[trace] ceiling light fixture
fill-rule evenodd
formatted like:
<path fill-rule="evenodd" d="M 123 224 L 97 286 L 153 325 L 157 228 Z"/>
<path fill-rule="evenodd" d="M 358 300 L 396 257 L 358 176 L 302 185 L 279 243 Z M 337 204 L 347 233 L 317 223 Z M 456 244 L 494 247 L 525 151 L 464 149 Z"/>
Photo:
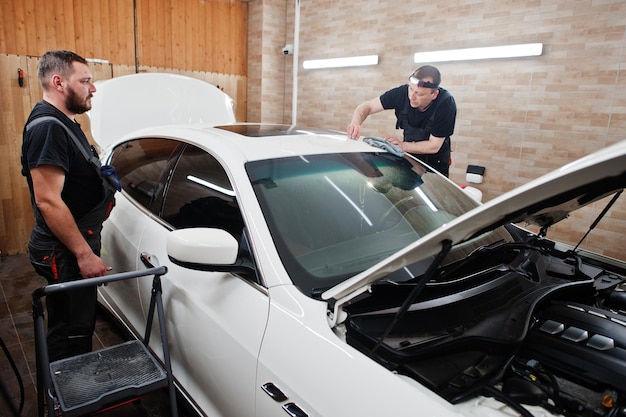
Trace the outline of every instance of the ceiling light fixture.
<path fill-rule="evenodd" d="M 485 47 L 461 49 L 424 52 L 415 53 L 414 58 L 414 63 L 472 60 L 502 58 L 524 57 L 531 56 L 538 56 L 542 54 L 543 43 L 531 43 L 529 44 L 524 44 L 489 47 Z"/>
<path fill-rule="evenodd" d="M 329 68 L 344 67 L 359 66 L 378 65 L 378 55 L 368 55 L 366 56 L 362 56 L 338 58 L 311 60 L 305 60 L 303 63 L 303 69 L 316 69 Z"/>

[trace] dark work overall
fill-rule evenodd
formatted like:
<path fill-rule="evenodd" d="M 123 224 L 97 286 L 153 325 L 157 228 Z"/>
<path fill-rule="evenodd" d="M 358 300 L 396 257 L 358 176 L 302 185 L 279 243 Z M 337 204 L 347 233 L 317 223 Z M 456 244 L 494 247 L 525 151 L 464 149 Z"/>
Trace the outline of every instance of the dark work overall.
<path fill-rule="evenodd" d="M 52 361 L 92 351 L 92 336 L 95 326 L 96 286 L 49 294 L 46 298 L 48 317 L 48 328 L 47 341 L 50 360 Z M 43 277 L 51 284 L 82 279 L 75 256 L 50 231 L 42 218 L 38 218 L 31 233 L 28 247 L 30 260 L 37 273 Z M 118 187 L 101 167 L 100 162 L 90 149 L 80 142 L 72 132 L 68 130 L 72 139 L 83 155 L 97 171 L 102 181 L 103 199 L 87 213 L 75 221 L 82 235 L 94 253 L 100 257 L 101 234 L 102 224 L 109 214 L 115 203 L 114 194 Z M 35 119 L 26 129 L 44 120 Z M 35 216 L 40 217 L 41 213 L 34 206 Z"/>
<path fill-rule="evenodd" d="M 87 287 L 79 289 L 50 294 L 46 299 L 48 315 L 48 327 L 47 342 L 51 361 L 92 351 L 92 336 L 95 324 L 96 292 L 96 287 Z M 31 262 L 38 274 L 45 278 L 51 284 L 74 280 L 82 278 L 75 257 L 68 249 L 41 226 L 36 225 L 32 231 L 29 243 L 29 254 Z M 113 205 L 112 193 L 107 190 L 103 201 L 80 219 L 76 220 L 81 233 L 95 254 L 100 256 L 100 236 L 102 223 L 110 211 Z"/>
<path fill-rule="evenodd" d="M 429 117 L 424 128 L 419 128 L 409 125 L 408 120 L 408 107 L 401 112 L 396 112 L 397 120 L 396 128 L 401 128 L 404 132 L 404 141 L 413 142 L 425 141 L 429 139 L 431 133 L 432 127 L 439 104 L 446 100 L 450 95 L 446 90 L 435 102 L 435 108 Z M 415 154 L 413 155 L 447 177 L 449 176 L 449 169 L 451 154 L 451 142 L 450 137 L 446 137 L 439 151 L 435 154 Z"/>

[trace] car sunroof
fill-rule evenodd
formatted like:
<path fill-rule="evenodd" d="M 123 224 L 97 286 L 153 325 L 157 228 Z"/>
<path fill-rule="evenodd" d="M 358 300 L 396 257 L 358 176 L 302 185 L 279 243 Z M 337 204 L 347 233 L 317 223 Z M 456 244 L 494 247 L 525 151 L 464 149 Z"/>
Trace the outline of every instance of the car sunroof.
<path fill-rule="evenodd" d="M 216 128 L 233 132 L 242 135 L 250 137 L 281 136 L 290 135 L 333 134 L 339 134 L 339 132 L 330 130 L 314 129 L 292 125 L 278 124 L 235 124 L 231 125 L 226 125 L 216 126 Z"/>

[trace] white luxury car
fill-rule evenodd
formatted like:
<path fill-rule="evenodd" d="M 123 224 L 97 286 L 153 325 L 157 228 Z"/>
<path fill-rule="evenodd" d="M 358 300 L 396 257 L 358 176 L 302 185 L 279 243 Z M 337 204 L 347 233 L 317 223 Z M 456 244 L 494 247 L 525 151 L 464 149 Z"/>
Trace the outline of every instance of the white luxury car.
<path fill-rule="evenodd" d="M 178 389 L 207 417 L 335 416 L 613 416 L 626 416 L 626 264 L 547 240 L 546 230 L 578 208 L 600 199 L 610 205 L 626 185 L 626 141 L 612 146 L 481 205 L 455 184 L 418 161 L 374 140 L 349 140 L 342 133 L 289 126 L 235 123 L 230 98 L 211 85 L 186 78 L 153 73 L 116 78 L 99 84 L 91 114 L 94 136 L 103 148 L 102 160 L 116 167 L 122 186 L 114 211 L 103 227 L 103 255 L 116 273 L 144 268 L 140 254 L 169 269 L 163 280 L 163 295 L 174 378 Z M 148 277 L 99 287 L 100 301 L 138 335 L 145 326 L 152 280 Z M 515 225 L 521 221 L 540 226 L 538 235 Z M 156 336 L 154 351 L 160 352 Z"/>

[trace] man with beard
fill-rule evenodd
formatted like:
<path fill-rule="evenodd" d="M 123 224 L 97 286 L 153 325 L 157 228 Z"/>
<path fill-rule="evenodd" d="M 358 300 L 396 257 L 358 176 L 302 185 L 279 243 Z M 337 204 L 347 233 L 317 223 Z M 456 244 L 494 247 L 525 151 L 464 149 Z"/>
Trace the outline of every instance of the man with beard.
<path fill-rule="evenodd" d="M 114 192 L 107 182 L 94 151 L 74 117 L 91 109 L 91 98 L 96 89 L 86 60 L 71 51 L 56 50 L 44 53 L 38 65 L 38 77 L 43 89 L 43 100 L 35 105 L 28 119 L 23 133 L 22 156 L 22 174 L 27 178 L 35 220 L 28 247 L 30 260 L 37 273 L 46 279 L 50 284 L 102 276 L 111 270 L 100 257 L 100 234 L 103 223 L 114 204 Z M 47 295 L 48 325 L 47 344 L 51 361 L 91 351 L 95 320 L 96 286 Z"/>

